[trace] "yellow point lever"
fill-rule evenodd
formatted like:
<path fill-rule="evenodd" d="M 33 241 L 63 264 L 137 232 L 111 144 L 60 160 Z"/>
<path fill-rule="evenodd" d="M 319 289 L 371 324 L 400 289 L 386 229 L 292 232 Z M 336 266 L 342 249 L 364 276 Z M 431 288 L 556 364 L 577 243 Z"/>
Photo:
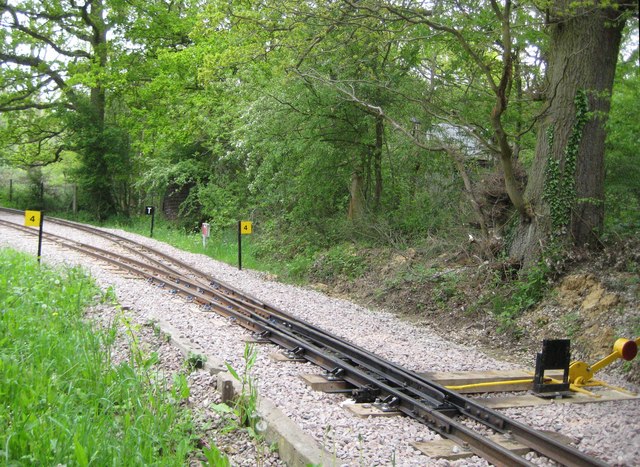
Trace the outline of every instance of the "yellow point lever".
<path fill-rule="evenodd" d="M 569 369 L 569 380 L 572 384 L 579 385 L 583 385 L 589 382 L 593 377 L 596 372 L 609 365 L 620 358 L 628 361 L 633 360 L 637 354 L 640 341 L 640 337 L 634 340 L 623 338 L 617 339 L 613 347 L 613 352 L 593 365 L 589 365 L 581 361 L 576 361 L 571 363 Z"/>

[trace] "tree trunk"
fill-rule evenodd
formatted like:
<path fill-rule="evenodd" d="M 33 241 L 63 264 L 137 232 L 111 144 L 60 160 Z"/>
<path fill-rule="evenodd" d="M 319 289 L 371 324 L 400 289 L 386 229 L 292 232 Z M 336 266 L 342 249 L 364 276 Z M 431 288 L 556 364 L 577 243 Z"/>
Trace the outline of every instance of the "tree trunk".
<path fill-rule="evenodd" d="M 516 179 L 513 154 L 513 149 L 510 143 L 508 135 L 503 124 L 502 118 L 508 107 L 510 89 L 512 84 L 513 72 L 513 60 L 510 16 L 512 1 L 506 1 L 504 9 L 500 14 L 502 25 L 502 41 L 503 45 L 502 62 L 502 74 L 499 84 L 495 85 L 494 91 L 496 99 L 490 118 L 496 143 L 499 148 L 500 161 L 502 166 L 506 191 L 514 207 L 520 214 L 523 221 L 528 221 L 531 215 L 520 187 Z"/>
<path fill-rule="evenodd" d="M 377 116 L 375 129 L 376 131 L 375 144 L 373 154 L 373 161 L 375 178 L 374 195 L 373 204 L 374 210 L 378 211 L 380 207 L 383 187 L 382 168 L 382 158 L 384 139 L 384 120 L 382 116 Z"/>
<path fill-rule="evenodd" d="M 106 92 L 102 81 L 102 77 L 98 77 L 95 84 L 90 89 L 91 114 L 94 136 L 93 140 L 85 150 L 85 169 L 88 181 L 88 190 L 96 216 L 101 220 L 116 212 L 116 205 L 110 168 L 107 159 L 110 143 L 105 131 L 106 103 Z M 93 33 L 91 37 L 91 45 L 95 60 L 101 71 L 106 69 L 108 61 L 107 42 L 107 35 L 108 27 L 104 19 L 104 6 L 102 0 L 97 0 L 92 3 L 90 12 L 87 19 L 87 24 L 91 26 Z"/>
<path fill-rule="evenodd" d="M 527 265 L 535 261 L 552 237 L 567 245 L 586 246 L 596 245 L 603 226 L 605 121 L 609 110 L 611 92 L 624 21 L 620 17 L 620 12 L 608 8 L 572 9 L 569 0 L 555 2 L 551 17 L 550 56 L 547 72 L 547 109 L 538 129 L 535 159 L 530 174 L 525 196 L 534 215 L 530 221 L 521 220 L 511 247 L 511 256 Z M 578 104 L 581 96 L 585 96 L 584 103 L 588 105 L 588 114 L 584 113 Z M 576 120 L 582 115 L 584 119 L 582 124 Z"/>
<path fill-rule="evenodd" d="M 351 177 L 350 196 L 350 200 L 348 214 L 348 218 L 353 221 L 361 220 L 365 211 L 364 182 L 361 172 L 354 172 Z"/>
<path fill-rule="evenodd" d="M 487 226 L 486 217 L 474 193 L 471 180 L 464 165 L 464 159 L 462 155 L 458 154 L 455 149 L 450 148 L 446 151 L 452 159 L 460 177 L 463 181 L 465 189 L 470 200 L 477 220 L 480 226 L 480 229 L 484 240 L 488 239 L 489 233 Z"/>

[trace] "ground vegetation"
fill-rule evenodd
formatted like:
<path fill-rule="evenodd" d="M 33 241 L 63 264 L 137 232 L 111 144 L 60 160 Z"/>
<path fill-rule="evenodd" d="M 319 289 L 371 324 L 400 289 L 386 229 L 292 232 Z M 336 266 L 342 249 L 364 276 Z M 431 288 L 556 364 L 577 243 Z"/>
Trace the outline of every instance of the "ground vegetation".
<path fill-rule="evenodd" d="M 393 2 L 374 0 L 327 2 L 260 1 L 137 1 L 103 0 L 36 2 L 29 0 L 3 0 L 1 13 L 0 130 L 1 195 L 6 205 L 75 212 L 75 217 L 127 224 L 150 203 L 160 209 L 169 193 L 186 193 L 171 235 L 191 236 L 202 222 L 209 222 L 219 244 L 231 244 L 238 219 L 254 221 L 250 257 L 285 279 L 329 285 L 355 283 L 371 271 L 388 269 L 378 259 L 410 258 L 411 267 L 377 279 L 383 283 L 406 279 L 410 289 L 415 277 L 437 268 L 436 302 L 464 301 L 464 309 L 483 309 L 500 321 L 500 330 L 518 329 L 517 320 L 545 298 L 554 284 L 583 259 L 635 239 L 640 228 L 640 174 L 638 170 L 638 11 L 636 2 L 471 1 Z M 469 276 L 495 295 L 456 293 Z M 395 297 L 381 284 L 380 295 Z M 23 179 L 10 188 L 6 182 Z"/>
<path fill-rule="evenodd" d="M 146 354 L 135 339 L 122 360 L 116 361 L 115 353 L 118 323 L 114 321 L 101 326 L 84 319 L 85 307 L 96 306 L 97 299 L 111 301 L 109 293 L 102 294 L 90 278 L 80 269 L 74 268 L 58 271 L 41 266 L 32 258 L 7 249 L 0 251 L 0 305 L 2 309 L 0 351 L 0 366 L 3 376 L 0 386 L 0 419 L 3 429 L 0 435 L 3 462 L 8 465 L 43 464 L 146 464 L 183 465 L 197 450 L 192 413 L 183 404 L 190 395 L 185 376 L 176 374 L 172 382 L 156 371 L 157 353 Z"/>

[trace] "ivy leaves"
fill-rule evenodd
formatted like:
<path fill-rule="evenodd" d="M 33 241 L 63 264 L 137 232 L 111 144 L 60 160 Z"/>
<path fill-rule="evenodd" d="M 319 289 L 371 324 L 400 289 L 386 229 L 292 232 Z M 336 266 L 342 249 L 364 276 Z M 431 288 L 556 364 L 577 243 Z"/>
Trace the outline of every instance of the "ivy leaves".
<path fill-rule="evenodd" d="M 576 110 L 576 118 L 565 149 L 563 160 L 550 157 L 547 163 L 543 196 L 543 200 L 549 205 L 553 230 L 555 234 L 563 233 L 571 218 L 571 212 L 576 200 L 575 176 L 577 156 L 584 127 L 591 117 L 589 111 L 587 90 L 579 89 L 576 93 L 574 103 Z M 555 130 L 553 124 L 547 128 L 547 137 L 549 153 L 551 154 L 554 141 Z"/>

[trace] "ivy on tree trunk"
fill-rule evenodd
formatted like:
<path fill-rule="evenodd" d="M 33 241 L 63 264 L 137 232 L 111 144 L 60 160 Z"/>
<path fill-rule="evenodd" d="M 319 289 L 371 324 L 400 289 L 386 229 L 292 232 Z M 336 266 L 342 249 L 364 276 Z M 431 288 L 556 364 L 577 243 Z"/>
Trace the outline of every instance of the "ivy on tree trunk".
<path fill-rule="evenodd" d="M 550 43 L 550 57 L 547 70 L 547 106 L 539 127 L 534 161 L 525 193 L 526 202 L 531 206 L 533 216 L 531 220 L 524 219 L 519 224 L 511 248 L 511 256 L 528 264 L 536 261 L 552 239 L 569 246 L 597 246 L 603 226 L 605 121 L 609 110 L 610 98 L 625 17 L 623 13 L 625 6 L 622 2 L 614 2 L 612 6 L 591 8 L 575 7 L 567 0 L 555 2 L 549 13 Z"/>

